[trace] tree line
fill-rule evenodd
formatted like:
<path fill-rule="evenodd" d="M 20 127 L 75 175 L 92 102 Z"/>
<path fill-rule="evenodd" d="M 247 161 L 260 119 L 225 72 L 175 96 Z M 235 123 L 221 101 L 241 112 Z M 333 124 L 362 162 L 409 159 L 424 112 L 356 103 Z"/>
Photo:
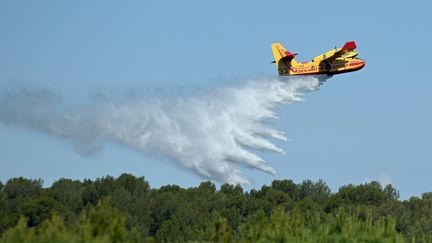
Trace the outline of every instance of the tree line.
<path fill-rule="evenodd" d="M 93 180 L 87 179 L 83 181 L 67 179 L 60 179 L 53 183 L 51 187 L 43 188 L 41 179 L 12 178 L 4 184 L 0 182 L 0 242 L 182 242 L 186 241 L 209 242 L 432 242 L 432 192 L 425 193 L 420 197 L 413 197 L 408 200 L 399 200 L 399 193 L 391 184 L 383 187 L 377 182 L 371 182 L 358 185 L 351 184 L 340 187 L 338 191 L 333 193 L 323 180 L 316 181 L 306 180 L 300 183 L 295 183 L 291 180 L 275 180 L 269 185 L 262 186 L 259 190 L 244 191 L 241 187 L 223 183 L 218 190 L 215 185 L 208 181 L 200 183 L 197 187 L 185 188 L 175 185 L 168 185 L 153 189 L 143 177 L 136 177 L 130 174 L 123 174 L 118 177 L 107 176 Z"/>

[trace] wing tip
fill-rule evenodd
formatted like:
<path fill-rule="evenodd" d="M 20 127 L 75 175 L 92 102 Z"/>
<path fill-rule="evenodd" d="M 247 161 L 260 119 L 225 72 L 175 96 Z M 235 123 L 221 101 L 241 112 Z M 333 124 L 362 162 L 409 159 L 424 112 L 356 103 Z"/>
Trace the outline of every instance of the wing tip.
<path fill-rule="evenodd" d="M 342 50 L 346 50 L 345 51 L 349 50 L 353 50 L 357 48 L 355 41 L 349 41 L 347 42 L 346 42 L 344 46 L 343 45 Z"/>

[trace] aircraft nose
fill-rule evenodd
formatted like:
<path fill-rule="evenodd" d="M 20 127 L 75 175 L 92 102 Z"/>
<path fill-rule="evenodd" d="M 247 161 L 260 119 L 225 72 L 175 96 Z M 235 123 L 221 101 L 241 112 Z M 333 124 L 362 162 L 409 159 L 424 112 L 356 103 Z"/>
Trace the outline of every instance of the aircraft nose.
<path fill-rule="evenodd" d="M 354 70 L 358 70 L 363 68 L 365 65 L 365 61 L 360 59 L 357 59 L 353 61 L 348 64 L 350 68 L 351 67 Z"/>
<path fill-rule="evenodd" d="M 363 68 L 365 65 L 365 61 L 363 60 L 361 60 L 361 64 L 359 65 L 359 69 Z"/>

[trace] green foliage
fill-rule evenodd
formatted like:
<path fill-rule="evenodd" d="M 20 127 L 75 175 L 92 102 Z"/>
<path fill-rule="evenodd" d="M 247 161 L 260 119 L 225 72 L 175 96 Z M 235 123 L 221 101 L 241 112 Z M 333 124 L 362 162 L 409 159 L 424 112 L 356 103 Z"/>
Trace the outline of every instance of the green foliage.
<path fill-rule="evenodd" d="M 262 210 L 252 217 L 242 226 L 243 232 L 238 237 L 238 241 L 245 242 L 342 242 L 404 242 L 403 237 L 395 230 L 395 220 L 392 218 L 384 218 L 374 222 L 369 217 L 364 221 L 359 219 L 358 215 L 347 215 L 343 210 L 335 214 L 329 214 L 323 220 L 317 215 L 308 219 L 299 211 L 294 211 L 289 213 L 279 208 L 270 217 L 266 217 Z"/>
<path fill-rule="evenodd" d="M 2 188 L 2 196 L 0 196 L 1 203 L 0 206 L 1 206 L 0 213 L 4 214 L 0 219 L 0 233 L 4 231 L 7 228 L 15 225 L 20 217 L 20 213 L 19 209 L 26 200 L 39 196 L 42 190 L 42 180 L 32 180 L 21 177 L 19 178 L 15 178 L 8 180 L 6 184 Z"/>
<path fill-rule="evenodd" d="M 396 190 L 390 185 L 383 190 L 381 186 L 378 182 L 374 181 L 372 182 L 363 184 L 358 186 L 351 185 L 341 187 L 336 195 L 343 203 L 357 205 L 374 205 L 376 206 L 381 204 L 387 200 L 394 200 L 398 199 L 398 194 Z"/>
<path fill-rule="evenodd" d="M 29 228 L 27 224 L 27 220 L 23 217 L 22 216 L 15 227 L 10 228 L 6 231 L 1 239 L 1 242 L 7 243 L 26 242 L 34 242 L 35 240 L 35 229 L 33 228 Z"/>
<path fill-rule="evenodd" d="M 98 203 L 95 207 L 91 208 L 89 212 L 83 212 L 77 226 L 78 230 L 78 234 L 84 242 L 94 241 L 95 240 L 103 242 L 123 242 L 138 241 L 138 237 L 134 232 L 128 231 L 125 225 L 125 218 L 121 215 L 119 211 L 115 209 L 110 206 L 110 200 L 103 200 Z"/>
<path fill-rule="evenodd" d="M 125 219 L 118 211 L 110 206 L 109 200 L 103 200 L 90 210 L 89 212 L 83 211 L 80 216 L 79 220 L 69 227 L 66 226 L 62 217 L 55 213 L 51 218 L 44 221 L 40 228 L 31 227 L 25 217 L 21 217 L 17 225 L 7 230 L 1 239 L 1 242 L 102 242 L 139 242 L 140 238 L 136 231 L 127 229 L 124 223 Z"/>
<path fill-rule="evenodd" d="M 42 188 L 42 180 L 38 179 L 39 180 L 34 180 L 26 179 L 22 177 L 18 177 L 20 178 L 16 178 L 10 179 L 2 189 L 2 190 L 6 195 L 9 200 L 14 200 L 14 202 L 19 202 L 28 197 L 31 197 L 39 194 Z"/>
<path fill-rule="evenodd" d="M 43 220 L 48 219 L 51 215 L 52 210 L 54 209 L 57 202 L 51 197 L 43 196 L 35 197 L 27 200 L 18 208 L 18 212 L 23 216 L 28 219 L 28 226 L 37 226 L 42 223 Z"/>
<path fill-rule="evenodd" d="M 136 177 L 130 174 L 123 174 L 116 178 L 108 176 L 92 180 L 81 181 L 65 179 L 57 180 L 50 188 L 42 188 L 42 181 L 19 178 L 11 179 L 4 185 L 0 182 L 0 242 L 181 242 L 185 241 L 204 242 L 406 242 L 432 242 L 432 192 L 424 193 L 421 198 L 415 197 L 405 201 L 399 201 L 398 191 L 390 185 L 383 187 L 376 182 L 341 187 L 337 193 L 332 193 L 326 183 L 321 180 L 315 182 L 307 180 L 297 184 L 290 180 L 275 180 L 268 186 L 246 192 L 239 186 L 223 184 L 218 191 L 212 182 L 202 182 L 199 186 L 185 189 L 175 185 L 169 185 L 153 190 L 143 177 Z"/>

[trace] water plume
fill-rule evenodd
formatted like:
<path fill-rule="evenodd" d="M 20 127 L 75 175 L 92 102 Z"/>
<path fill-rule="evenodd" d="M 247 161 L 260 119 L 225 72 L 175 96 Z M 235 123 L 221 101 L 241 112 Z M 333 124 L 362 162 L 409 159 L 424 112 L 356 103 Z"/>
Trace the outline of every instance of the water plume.
<path fill-rule="evenodd" d="M 45 90 L 26 88 L 3 90 L 0 95 L 0 123 L 23 127 L 42 132 L 71 141 L 77 151 L 83 154 L 90 154 L 100 149 L 108 142 L 120 143 L 139 151 L 168 158 L 178 162 L 184 167 L 207 179 L 236 184 L 249 184 L 250 180 L 241 174 L 241 169 L 246 167 L 260 170 L 267 173 L 275 173 L 274 169 L 259 156 L 259 151 L 284 152 L 274 144 L 272 140 L 286 140 L 284 133 L 271 127 L 267 121 L 278 117 L 273 108 L 280 104 L 304 101 L 304 93 L 316 90 L 326 78 L 310 76 L 281 79 L 276 78 L 250 81 L 188 93 L 188 95 L 176 94 L 170 96 L 148 95 L 139 94 L 117 100 L 108 96 L 85 105 L 65 104 L 62 96 Z"/>

